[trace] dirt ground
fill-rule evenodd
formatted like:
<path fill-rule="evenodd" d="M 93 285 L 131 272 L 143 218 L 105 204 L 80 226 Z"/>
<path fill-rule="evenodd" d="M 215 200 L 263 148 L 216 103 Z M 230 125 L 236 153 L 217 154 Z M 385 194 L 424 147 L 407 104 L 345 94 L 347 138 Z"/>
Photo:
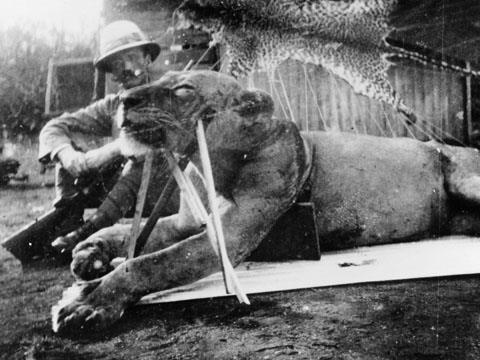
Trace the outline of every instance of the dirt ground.
<path fill-rule="evenodd" d="M 193 301 L 170 304 L 134 307 L 108 332 L 84 338 L 58 337 L 51 331 L 50 308 L 60 299 L 63 289 L 71 284 L 72 278 L 66 265 L 60 266 L 48 261 L 39 261 L 32 266 L 23 267 L 2 248 L 0 252 L 0 286 L 1 290 L 0 323 L 0 359 L 242 359 L 480 359 L 480 277 L 463 277 L 379 284 L 357 285 L 250 296 L 251 306 L 240 305 L 234 298 Z M 1 237 L 48 207 L 52 189 L 19 186 L 0 190 L 3 205 L 15 200 L 15 206 L 0 208 Z"/>
<path fill-rule="evenodd" d="M 478 305 L 480 279 L 476 277 L 414 281 L 396 283 L 349 286 L 250 296 L 251 306 L 239 305 L 235 299 L 216 299 L 137 307 L 130 309 L 110 331 L 81 338 L 69 338 L 56 336 L 51 330 L 50 307 L 60 298 L 62 290 L 72 282 L 67 268 L 41 262 L 27 269 L 23 269 L 3 252 L 0 284 L 2 291 L 0 313 L 0 359 L 267 359 L 480 359 L 480 309 Z"/>
<path fill-rule="evenodd" d="M 60 299 L 63 289 L 72 284 L 72 278 L 66 265 L 60 266 L 48 261 L 38 261 L 34 266 L 23 267 L 4 250 L 0 248 L 0 359 L 68 359 L 72 360 L 109 359 L 385 359 L 480 359 L 480 276 L 475 276 L 376 284 L 357 285 L 248 296 L 253 304 L 247 306 L 238 304 L 234 298 L 201 300 L 159 305 L 140 306 L 129 309 L 121 320 L 107 332 L 86 337 L 59 337 L 51 330 L 50 307 Z M 37 175 L 27 185 L 13 185 L 0 191 L 0 239 L 49 209 L 54 190 L 42 186 L 45 180 Z"/>

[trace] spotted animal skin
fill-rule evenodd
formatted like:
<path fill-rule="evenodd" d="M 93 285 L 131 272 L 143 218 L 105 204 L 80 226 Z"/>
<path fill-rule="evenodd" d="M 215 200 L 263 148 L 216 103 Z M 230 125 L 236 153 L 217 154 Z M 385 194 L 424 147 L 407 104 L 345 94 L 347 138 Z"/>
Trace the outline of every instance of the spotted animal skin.
<path fill-rule="evenodd" d="M 397 6 L 397 0 L 356 0 L 352 1 L 312 0 L 231 0 L 224 1 L 203 0 L 188 0 L 178 9 L 182 19 L 177 23 L 177 27 L 186 27 L 193 25 L 211 33 L 214 41 L 225 45 L 229 61 L 226 72 L 236 77 L 248 74 L 255 69 L 274 70 L 278 64 L 289 58 L 321 66 L 348 82 L 356 92 L 391 105 L 406 116 L 410 122 L 415 122 L 415 115 L 396 94 L 388 80 L 387 71 L 390 64 L 385 58 L 393 49 L 385 43 L 385 38 L 393 29 L 388 25 L 390 16 Z"/>

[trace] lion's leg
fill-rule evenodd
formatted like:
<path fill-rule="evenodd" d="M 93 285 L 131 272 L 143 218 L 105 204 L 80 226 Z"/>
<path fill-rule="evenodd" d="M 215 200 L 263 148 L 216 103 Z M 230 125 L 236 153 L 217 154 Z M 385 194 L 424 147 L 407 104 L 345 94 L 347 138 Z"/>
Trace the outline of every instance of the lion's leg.
<path fill-rule="evenodd" d="M 449 230 L 452 235 L 459 235 L 480 236 L 480 211 L 476 210 L 468 209 L 461 209 L 456 209 L 450 217 L 449 222 Z"/>
<path fill-rule="evenodd" d="M 449 180 L 449 185 L 448 189 L 451 194 L 454 195 L 460 199 L 475 203 L 475 204 L 480 205 L 480 174 L 469 174 L 465 177 L 452 176 Z"/>
<path fill-rule="evenodd" d="M 91 280 L 102 276 L 114 269 L 110 262 L 117 257 L 126 257 L 130 239 L 131 225 L 124 225 L 119 224 L 100 230 L 76 246 L 72 253 L 71 271 L 77 279 L 86 280 Z M 171 216 L 159 219 L 142 252 L 144 254 L 160 250 L 169 246 L 189 236 L 201 231 L 200 224 L 196 224 L 194 220 L 183 201 L 182 200 L 179 213 Z"/>
<path fill-rule="evenodd" d="M 73 274 L 77 279 L 86 280 L 91 280 L 102 276 L 114 269 L 110 263 L 113 258 L 120 257 L 126 257 L 130 239 L 130 234 L 131 226 L 118 224 L 99 231 L 77 245 L 72 252 L 72 258 L 71 269 Z M 159 219 L 142 252 L 144 254 L 160 250 L 201 231 L 201 224 L 196 223 L 183 194 L 181 194 L 179 210 L 178 214 Z M 194 168 L 189 167 L 188 174 L 198 190 L 200 197 L 204 200 L 206 196 L 201 179 Z"/>
<path fill-rule="evenodd" d="M 128 260 L 96 282 L 87 285 L 84 292 L 74 300 L 65 305 L 61 304 L 53 309 L 54 329 L 61 331 L 76 330 L 81 327 L 86 328 L 103 328 L 119 318 L 126 307 L 136 302 L 145 294 L 190 283 L 219 270 L 219 262 L 204 231 L 159 251 Z M 255 249 L 277 219 L 290 203 L 291 199 L 253 198 L 245 197 L 235 197 L 235 203 L 229 202 L 227 207 L 223 206 L 224 211 L 222 217 L 228 254 L 232 263 L 236 265 Z"/>
<path fill-rule="evenodd" d="M 188 206 L 183 193 L 181 195 L 179 213 L 159 220 L 152 232 L 141 254 L 146 254 L 161 250 L 170 246 L 192 235 L 197 234 L 202 231 L 202 224 L 196 221 Z"/>
<path fill-rule="evenodd" d="M 480 205 L 480 154 L 477 149 L 442 145 L 430 141 L 429 145 L 434 146 L 436 145 L 438 150 L 442 157 L 442 161 L 447 191 L 455 198 L 460 200 L 464 200 L 474 204 Z"/>

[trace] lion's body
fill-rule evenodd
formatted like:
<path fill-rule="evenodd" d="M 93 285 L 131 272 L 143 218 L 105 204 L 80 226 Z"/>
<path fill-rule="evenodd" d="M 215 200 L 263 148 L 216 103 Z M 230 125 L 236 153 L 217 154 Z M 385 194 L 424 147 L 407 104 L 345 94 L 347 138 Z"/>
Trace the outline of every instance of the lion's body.
<path fill-rule="evenodd" d="M 434 148 L 414 140 L 404 138 L 394 139 L 338 133 L 315 132 L 307 135 L 313 144 L 314 154 L 314 164 L 310 178 L 311 182 L 311 200 L 316 206 L 318 227 L 324 248 L 333 248 L 393 242 L 434 235 L 440 232 L 439 224 L 444 224 L 446 213 L 446 196 L 441 156 Z"/>
<path fill-rule="evenodd" d="M 476 151 L 420 142 L 410 139 L 391 139 L 335 133 L 313 132 L 302 135 L 291 121 L 272 118 L 273 104 L 268 94 L 243 90 L 234 79 L 214 72 L 168 73 L 154 84 L 128 92 L 125 97 L 124 137 L 130 145 L 125 147 L 135 150 L 137 142 L 153 147 L 163 147 L 181 153 L 194 136 L 196 119 L 200 117 L 208 124 L 206 134 L 217 191 L 221 200 L 221 214 L 229 257 L 234 265 L 246 258 L 258 245 L 279 218 L 296 200 L 300 193 L 307 193 L 318 209 L 316 215 L 323 246 L 333 248 L 410 240 L 451 231 L 460 232 L 469 230 L 470 222 L 448 222 L 459 202 L 466 199 L 472 204 L 480 204 L 480 156 Z M 203 228 L 193 220 L 185 201 L 182 197 L 178 214 L 160 220 L 151 235 L 141 257 L 128 260 L 114 270 L 84 286 L 82 294 L 54 308 L 54 328 L 61 331 L 80 327 L 103 327 L 118 319 L 126 307 L 148 293 L 192 282 L 220 269 L 219 263 Z M 103 275 L 97 262 L 107 262 L 116 257 L 125 255 L 129 229 L 127 225 L 117 225 L 98 232 L 77 246 L 73 254 L 72 268 L 76 276 L 85 279 L 87 274 Z M 195 170 L 202 168 L 195 154 L 187 171 L 202 193 L 202 180 Z M 159 112 L 146 118 L 138 115 L 153 104 Z M 475 205 L 464 208 L 475 212 Z"/>

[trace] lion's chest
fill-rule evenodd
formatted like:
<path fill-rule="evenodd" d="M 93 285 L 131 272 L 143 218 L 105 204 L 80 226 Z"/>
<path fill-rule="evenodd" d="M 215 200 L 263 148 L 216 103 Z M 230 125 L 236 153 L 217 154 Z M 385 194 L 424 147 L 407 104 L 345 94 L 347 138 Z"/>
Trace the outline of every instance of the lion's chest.
<path fill-rule="evenodd" d="M 228 198 L 234 198 L 240 196 L 248 196 L 254 198 L 272 198 L 279 199 L 284 198 L 293 199 L 298 190 L 299 182 L 305 167 L 305 157 L 303 143 L 296 129 L 288 123 L 286 127 L 278 126 L 273 131 L 265 132 L 263 138 L 256 139 L 251 136 L 245 138 L 244 144 L 239 144 L 237 148 L 233 149 L 227 145 L 220 143 L 209 146 L 209 150 L 212 161 L 212 165 L 217 191 Z M 243 134 L 238 134 L 238 139 Z"/>

